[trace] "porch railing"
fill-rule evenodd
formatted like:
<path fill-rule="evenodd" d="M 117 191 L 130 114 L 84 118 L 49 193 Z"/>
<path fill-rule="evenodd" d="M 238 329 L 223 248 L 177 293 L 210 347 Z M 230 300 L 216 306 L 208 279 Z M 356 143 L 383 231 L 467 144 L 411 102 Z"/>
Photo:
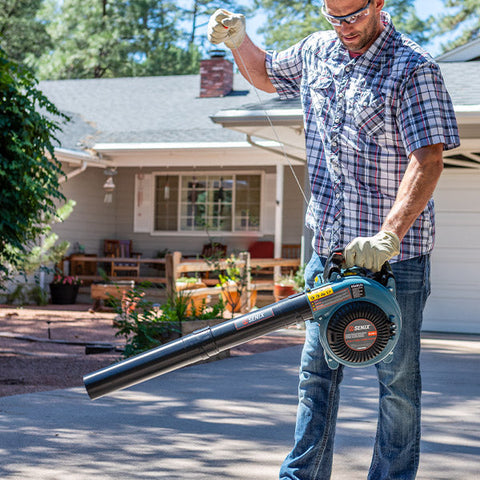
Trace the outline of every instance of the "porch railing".
<path fill-rule="evenodd" d="M 163 266 L 158 275 L 150 275 L 129 276 L 125 275 L 110 277 L 110 280 L 132 280 L 138 283 L 148 281 L 157 284 L 165 285 L 168 293 L 176 290 L 176 282 L 178 278 L 193 273 L 204 274 L 224 270 L 231 266 L 231 259 L 221 259 L 213 261 L 204 259 L 183 258 L 181 252 L 177 251 L 166 255 L 166 258 L 114 258 L 115 263 L 121 263 L 145 265 L 151 267 Z M 282 268 L 297 269 L 300 265 L 300 258 L 250 258 L 249 252 L 242 252 L 235 261 L 235 266 L 246 269 L 245 275 L 248 290 L 252 289 L 263 290 L 273 290 L 274 280 L 279 275 Z M 78 273 L 67 268 L 66 262 L 63 263 L 63 270 L 65 274 L 77 274 L 79 279 L 91 282 L 101 281 L 103 277 L 98 272 L 98 266 L 103 264 L 107 265 L 112 262 L 112 257 L 97 257 L 89 255 L 75 255 L 73 262 L 70 257 L 71 264 L 86 266 L 84 270 L 89 272 L 89 274 Z M 214 293 L 214 285 L 219 281 L 215 278 L 202 278 L 202 282 L 213 286 L 208 288 L 209 293 Z M 257 273 L 262 276 L 259 280 Z"/>

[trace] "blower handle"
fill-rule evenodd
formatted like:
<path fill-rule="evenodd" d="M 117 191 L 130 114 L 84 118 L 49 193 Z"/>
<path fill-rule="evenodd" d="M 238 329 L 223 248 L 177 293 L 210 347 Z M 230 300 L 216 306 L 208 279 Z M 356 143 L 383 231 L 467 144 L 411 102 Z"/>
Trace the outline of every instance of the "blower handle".
<path fill-rule="evenodd" d="M 333 274 L 337 273 L 342 276 L 342 266 L 344 263 L 344 259 L 343 250 L 339 249 L 335 249 L 337 250 L 332 251 L 328 257 L 325 264 L 325 268 L 323 273 L 323 277 L 324 283 L 328 283 L 331 279 Z"/>
<path fill-rule="evenodd" d="M 343 276 L 343 270 L 345 270 L 344 261 L 344 254 L 342 249 L 336 249 L 330 253 L 326 261 L 323 276 L 324 283 L 328 282 L 332 279 L 332 275 L 336 273 Z M 367 277 L 372 278 L 387 288 L 390 279 L 395 277 L 394 276 L 392 269 L 388 261 L 382 265 L 380 272 L 373 272 L 362 267 L 354 267 L 354 269 L 360 269 L 363 275 Z"/>

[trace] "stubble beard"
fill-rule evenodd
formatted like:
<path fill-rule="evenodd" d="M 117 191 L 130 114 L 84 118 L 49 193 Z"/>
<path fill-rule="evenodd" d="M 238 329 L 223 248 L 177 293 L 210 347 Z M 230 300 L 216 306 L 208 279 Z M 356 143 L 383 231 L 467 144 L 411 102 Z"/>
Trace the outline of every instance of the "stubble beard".
<path fill-rule="evenodd" d="M 336 30 L 337 35 L 340 41 L 345 47 L 349 51 L 353 53 L 365 53 L 378 37 L 381 31 L 381 25 L 373 15 L 368 20 L 368 24 L 361 31 L 354 32 L 358 37 L 355 42 L 352 43 L 345 40 L 341 34 Z"/>

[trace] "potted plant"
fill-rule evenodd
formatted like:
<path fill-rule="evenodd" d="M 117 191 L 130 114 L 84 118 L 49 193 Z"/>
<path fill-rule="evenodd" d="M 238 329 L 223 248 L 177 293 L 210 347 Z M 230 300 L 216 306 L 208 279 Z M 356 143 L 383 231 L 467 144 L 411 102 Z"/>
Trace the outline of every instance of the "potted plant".
<path fill-rule="evenodd" d="M 206 288 L 206 286 L 200 279 L 193 277 L 181 277 L 176 280 L 176 289 L 179 295 L 185 297 L 187 305 L 186 314 L 188 316 L 192 315 L 192 313 L 201 311 L 203 306 L 207 303 L 208 293 L 195 293 L 195 290 Z"/>
<path fill-rule="evenodd" d="M 299 268 L 295 273 L 291 272 L 287 275 L 283 275 L 276 279 L 274 285 L 274 297 L 276 302 L 287 297 L 303 291 L 305 283 L 304 280 L 304 268 Z"/>
<path fill-rule="evenodd" d="M 49 286 L 50 288 L 51 300 L 52 304 L 57 304 L 62 305 L 75 303 L 81 281 L 75 276 L 70 275 L 66 276 L 61 273 L 57 273 L 53 278 L 53 279 Z"/>
<path fill-rule="evenodd" d="M 248 291 L 248 273 L 246 269 L 238 266 L 239 259 L 232 254 L 226 261 L 226 268 L 223 273 L 219 273 L 219 283 L 217 286 L 221 286 L 221 297 L 227 311 L 234 313 L 240 312 L 242 309 L 251 310 L 255 305 L 257 296 L 257 292 L 255 289 Z M 249 303 L 245 298 L 249 296 Z"/>

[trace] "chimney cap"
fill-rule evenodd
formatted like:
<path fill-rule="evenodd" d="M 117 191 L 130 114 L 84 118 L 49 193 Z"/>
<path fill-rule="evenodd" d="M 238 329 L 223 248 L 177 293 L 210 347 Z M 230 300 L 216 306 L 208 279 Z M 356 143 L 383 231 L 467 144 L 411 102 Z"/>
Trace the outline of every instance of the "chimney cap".
<path fill-rule="evenodd" d="M 225 57 L 227 52 L 225 50 L 216 48 L 209 50 L 209 51 L 210 58 L 223 58 Z"/>

